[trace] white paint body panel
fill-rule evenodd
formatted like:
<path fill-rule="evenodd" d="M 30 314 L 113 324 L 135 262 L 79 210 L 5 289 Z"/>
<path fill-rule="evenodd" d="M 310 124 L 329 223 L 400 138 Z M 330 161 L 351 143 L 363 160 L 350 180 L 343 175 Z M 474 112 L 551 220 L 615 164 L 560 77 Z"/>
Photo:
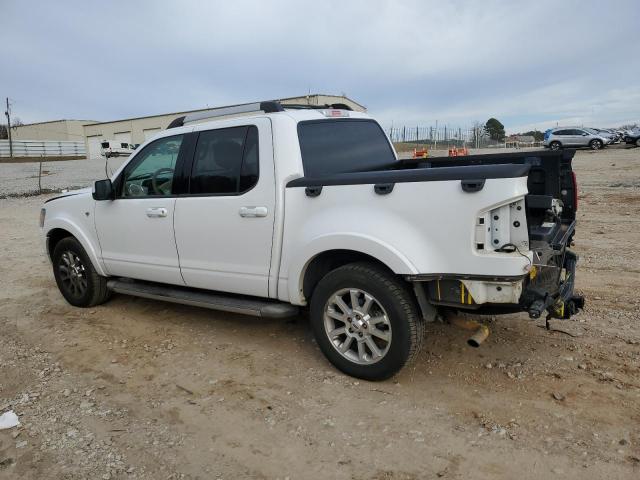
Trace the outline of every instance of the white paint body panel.
<path fill-rule="evenodd" d="M 56 199 L 43 205 L 46 210 L 45 222 L 42 230 L 43 234 L 56 229 L 62 229 L 71 233 L 81 244 L 89 256 L 98 273 L 104 276 L 108 275 L 103 263 L 98 239 L 94 221 L 94 212 L 95 202 L 92 197 L 90 188 L 75 191 L 71 194 Z M 42 235 L 43 244 L 46 244 L 46 235 Z"/>
<path fill-rule="evenodd" d="M 100 243 L 103 262 L 108 273 L 112 275 L 179 285 L 184 285 L 180 270 L 173 227 L 176 198 L 159 198 L 128 198 L 96 202 L 95 213 L 96 227 Z M 167 212 L 166 217 L 148 217 L 146 211 L 152 208 L 164 208 Z"/>
<path fill-rule="evenodd" d="M 480 254 L 474 247 L 475 221 L 481 213 L 502 204 L 521 199 L 527 192 L 526 177 L 514 179 L 488 179 L 482 191 L 474 193 L 464 193 L 459 180 L 430 182 L 398 183 L 389 195 L 377 195 L 372 185 L 325 186 L 320 196 L 311 198 L 306 196 L 304 188 L 287 188 L 286 195 L 285 233 L 279 283 L 279 297 L 296 303 L 304 301 L 300 293 L 302 277 L 307 263 L 318 254 L 330 249 L 352 249 L 375 257 L 399 274 L 456 274 L 510 276 L 523 275 L 529 262 L 519 254 L 485 252 Z"/>
<path fill-rule="evenodd" d="M 175 232 L 182 274 L 186 285 L 199 288 L 265 297 L 269 296 L 268 288 L 275 210 L 275 186 L 271 123 L 267 118 L 220 121 L 218 128 L 226 128 L 241 125 L 254 125 L 258 127 L 259 143 L 259 178 L 256 186 L 242 195 L 183 197 L 177 198 L 175 216 Z M 262 217 L 240 217 L 240 210 L 247 207 L 265 207 L 267 214 Z M 195 131 L 205 129 L 201 127 Z"/>

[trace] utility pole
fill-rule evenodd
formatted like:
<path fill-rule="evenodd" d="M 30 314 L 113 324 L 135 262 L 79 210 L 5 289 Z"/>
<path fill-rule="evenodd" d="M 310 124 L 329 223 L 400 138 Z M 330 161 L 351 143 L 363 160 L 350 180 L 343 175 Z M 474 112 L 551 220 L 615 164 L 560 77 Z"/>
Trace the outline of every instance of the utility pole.
<path fill-rule="evenodd" d="M 11 132 L 10 113 L 9 100 L 7 96 L 6 101 L 6 109 L 5 114 L 7 118 L 7 128 L 8 136 L 10 151 L 10 157 L 12 160 L 13 156 L 12 143 Z"/>

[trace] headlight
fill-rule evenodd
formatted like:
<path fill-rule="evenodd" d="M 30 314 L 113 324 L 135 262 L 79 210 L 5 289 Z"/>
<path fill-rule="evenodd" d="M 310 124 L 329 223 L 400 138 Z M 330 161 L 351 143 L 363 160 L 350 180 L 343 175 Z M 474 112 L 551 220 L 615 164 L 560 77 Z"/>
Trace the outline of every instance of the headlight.
<path fill-rule="evenodd" d="M 45 208 L 41 208 L 39 222 L 40 228 L 43 228 L 44 226 L 45 219 L 46 215 L 46 210 Z"/>

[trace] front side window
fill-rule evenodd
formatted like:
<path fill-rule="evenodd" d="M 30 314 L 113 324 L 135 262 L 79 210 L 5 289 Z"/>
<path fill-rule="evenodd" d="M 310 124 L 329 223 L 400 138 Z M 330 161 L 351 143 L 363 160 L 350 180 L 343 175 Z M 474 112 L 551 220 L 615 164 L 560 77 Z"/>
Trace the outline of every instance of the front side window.
<path fill-rule="evenodd" d="M 183 135 L 176 135 L 159 139 L 146 146 L 124 169 L 121 196 L 124 197 L 154 197 L 171 195 L 175 166 L 183 139 Z"/>
<path fill-rule="evenodd" d="M 258 179 L 258 129 L 254 126 L 241 126 L 200 132 L 197 143 L 191 175 L 189 190 L 191 194 L 229 195 L 243 193 L 254 187 Z"/>

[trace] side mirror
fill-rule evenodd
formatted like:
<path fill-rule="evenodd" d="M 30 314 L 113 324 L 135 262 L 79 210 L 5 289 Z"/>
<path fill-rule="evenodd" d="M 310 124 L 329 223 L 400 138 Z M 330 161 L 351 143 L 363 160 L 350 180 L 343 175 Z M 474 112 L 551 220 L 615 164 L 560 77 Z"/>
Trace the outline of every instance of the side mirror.
<path fill-rule="evenodd" d="M 94 188 L 92 193 L 93 199 L 97 201 L 110 200 L 114 200 L 115 196 L 114 188 L 110 179 L 103 180 L 95 181 Z"/>

